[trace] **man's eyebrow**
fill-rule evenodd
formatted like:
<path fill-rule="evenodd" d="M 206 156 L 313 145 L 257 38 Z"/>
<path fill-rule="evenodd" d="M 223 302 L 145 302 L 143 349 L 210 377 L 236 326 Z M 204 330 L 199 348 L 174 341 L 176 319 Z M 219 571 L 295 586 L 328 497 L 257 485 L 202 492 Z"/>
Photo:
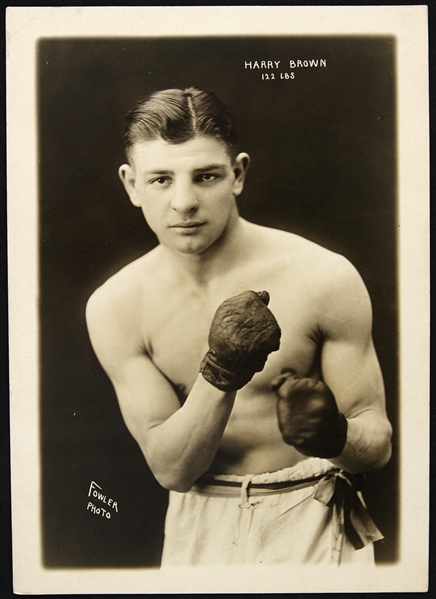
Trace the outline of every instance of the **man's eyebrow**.
<path fill-rule="evenodd" d="M 225 169 L 226 164 L 222 163 L 215 163 L 213 164 L 208 164 L 197 168 L 192 172 L 196 173 L 213 170 Z M 175 173 L 171 170 L 163 169 L 149 169 L 151 170 L 146 170 L 142 172 L 142 176 L 159 175 L 172 175 Z"/>
<path fill-rule="evenodd" d="M 157 175 L 165 175 L 174 174 L 173 171 L 165 169 L 153 169 L 149 170 L 146 170 L 142 172 L 143 177 L 144 176 Z"/>
<path fill-rule="evenodd" d="M 223 163 L 213 163 L 215 164 L 211 164 L 207 165 L 194 169 L 194 172 L 201 172 L 206 171 L 223 169 L 227 166 Z"/>

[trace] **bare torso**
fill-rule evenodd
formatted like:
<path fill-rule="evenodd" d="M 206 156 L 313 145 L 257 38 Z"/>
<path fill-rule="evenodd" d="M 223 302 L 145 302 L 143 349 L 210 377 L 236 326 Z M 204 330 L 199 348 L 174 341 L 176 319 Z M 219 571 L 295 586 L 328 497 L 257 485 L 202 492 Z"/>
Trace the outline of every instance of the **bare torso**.
<path fill-rule="evenodd" d="M 169 380 L 182 405 L 198 376 L 199 364 L 208 346 L 208 333 L 215 310 L 223 300 L 248 289 L 268 291 L 271 297 L 269 306 L 282 330 L 280 350 L 270 355 L 263 371 L 255 375 L 251 382 L 237 393 L 235 403 L 223 436 L 220 448 L 211 466 L 211 471 L 223 473 L 266 472 L 293 465 L 304 458 L 296 449 L 284 443 L 278 430 L 275 395 L 270 388 L 271 381 L 286 367 L 293 367 L 301 376 L 320 376 L 320 354 L 322 339 L 317 317 L 322 307 L 319 278 L 325 270 L 325 264 L 335 260 L 335 255 L 300 237 L 246 223 L 252 238 L 256 240 L 247 255 L 242 257 L 206 285 L 196 285 L 166 261 L 165 253 L 160 246 L 122 271 L 109 282 L 110 286 L 124 289 L 122 302 L 128 327 L 132 332 L 131 343 L 137 344 L 137 351 L 145 353 L 164 377 Z"/>

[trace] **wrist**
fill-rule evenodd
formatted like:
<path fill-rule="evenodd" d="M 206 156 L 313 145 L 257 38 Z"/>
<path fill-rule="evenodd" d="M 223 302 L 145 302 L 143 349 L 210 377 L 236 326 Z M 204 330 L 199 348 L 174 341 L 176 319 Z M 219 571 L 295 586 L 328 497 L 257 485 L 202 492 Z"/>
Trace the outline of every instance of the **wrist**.
<path fill-rule="evenodd" d="M 213 351 L 209 350 L 201 361 L 199 371 L 206 381 L 218 389 L 225 392 L 233 392 L 238 390 L 250 381 L 253 375 L 253 373 L 239 367 L 237 373 L 231 370 L 228 364 L 223 365 L 219 364 L 219 360 Z"/>
<path fill-rule="evenodd" d="M 199 373 L 191 391 L 191 395 L 193 391 L 195 391 L 195 395 L 201 398 L 201 402 L 209 404 L 212 403 L 219 403 L 223 402 L 227 404 L 229 399 L 233 401 L 236 395 L 236 392 L 231 392 L 218 389 L 217 387 L 213 385 L 200 373 Z"/>

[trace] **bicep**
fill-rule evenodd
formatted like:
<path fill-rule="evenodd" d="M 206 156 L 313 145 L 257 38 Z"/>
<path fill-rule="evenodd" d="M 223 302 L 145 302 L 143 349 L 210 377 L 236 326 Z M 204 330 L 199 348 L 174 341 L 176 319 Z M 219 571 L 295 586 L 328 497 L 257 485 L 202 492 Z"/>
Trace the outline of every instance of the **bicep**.
<path fill-rule="evenodd" d="M 171 385 L 146 355 L 139 354 L 126 357 L 108 374 L 113 384 L 124 420 L 130 432 L 145 452 L 148 444 L 148 433 L 151 429 L 165 421 L 180 408 L 179 400 Z"/>
<path fill-rule="evenodd" d="M 373 410 L 381 415 L 385 415 L 385 402 L 383 378 L 372 340 L 372 309 L 368 293 L 357 271 L 349 265 L 329 299 L 329 308 L 324 311 L 325 316 L 323 321 L 324 339 L 321 355 L 321 364 L 323 379 L 335 395 L 339 408 L 347 417 L 351 418 L 365 411 Z"/>
<path fill-rule="evenodd" d="M 385 409 L 384 388 L 382 374 L 372 341 L 365 343 L 358 339 L 350 340 L 338 340 L 326 340 L 323 346 L 321 358 L 322 373 L 324 382 L 330 387 L 336 399 L 339 410 L 345 414 L 348 418 L 352 418 L 368 410 L 374 410 L 384 415 Z"/>

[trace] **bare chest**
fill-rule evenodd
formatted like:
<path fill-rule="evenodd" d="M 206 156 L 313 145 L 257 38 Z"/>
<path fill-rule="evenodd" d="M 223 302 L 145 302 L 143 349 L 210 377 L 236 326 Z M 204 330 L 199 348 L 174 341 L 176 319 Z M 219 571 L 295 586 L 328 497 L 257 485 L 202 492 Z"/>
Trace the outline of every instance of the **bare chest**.
<path fill-rule="evenodd" d="M 178 391 L 181 399 L 187 396 L 198 375 L 200 362 L 208 348 L 208 334 L 216 307 L 221 301 L 207 302 L 185 297 L 177 301 L 173 300 L 165 302 L 163 298 L 156 306 L 154 315 L 147 314 L 143 334 L 152 359 L 157 368 L 167 377 Z M 316 335 L 316 325 L 314 317 L 307 304 L 301 297 L 286 297 L 284 302 L 278 291 L 271 293 L 270 307 L 277 320 L 282 332 L 280 349 L 270 355 L 262 372 L 255 375 L 244 391 L 250 395 L 262 395 L 269 392 L 271 380 L 280 373 L 283 368 L 291 367 L 306 375 L 312 375 L 319 370 L 319 353 L 320 345 Z"/>

